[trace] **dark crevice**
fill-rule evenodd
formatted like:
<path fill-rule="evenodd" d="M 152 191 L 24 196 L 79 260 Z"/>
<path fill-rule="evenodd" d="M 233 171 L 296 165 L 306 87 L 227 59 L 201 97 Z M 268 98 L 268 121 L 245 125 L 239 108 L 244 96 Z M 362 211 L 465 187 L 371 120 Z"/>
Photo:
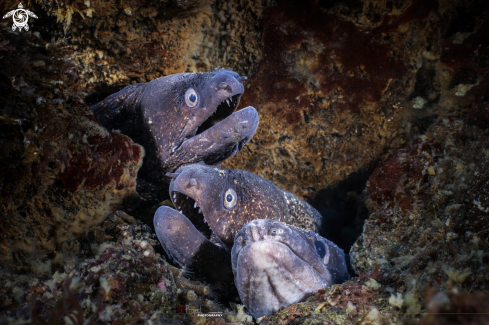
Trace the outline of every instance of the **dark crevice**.
<path fill-rule="evenodd" d="M 435 69 L 423 67 L 417 71 L 416 76 L 416 80 L 414 89 L 410 96 L 408 100 L 410 101 L 418 97 L 422 97 L 428 102 L 432 101 L 435 98 L 437 98 L 436 93 L 438 93 L 435 88 L 435 84 L 434 80 L 436 75 Z"/>
<path fill-rule="evenodd" d="M 85 98 L 85 100 L 88 106 L 91 106 L 100 102 L 109 96 L 118 92 L 128 85 L 110 85 L 106 83 L 103 83 L 98 85 L 90 91 L 90 92 Z"/>
<path fill-rule="evenodd" d="M 484 8 L 487 4 L 487 0 L 478 0 L 469 8 L 461 6 L 456 8 L 456 16 L 453 20 L 445 33 L 444 38 L 448 38 L 459 32 L 464 33 L 469 33 L 474 31 L 477 21 L 476 17 L 478 17 Z"/>
<path fill-rule="evenodd" d="M 320 190 L 314 199 L 310 202 L 321 214 L 323 218 L 323 223 L 319 234 L 332 241 L 348 254 L 352 245 L 362 233 L 364 221 L 368 218 L 368 213 L 363 194 L 367 181 L 375 168 L 372 167 L 367 170 L 350 174 L 347 178 L 336 186 Z"/>
<path fill-rule="evenodd" d="M 469 69 L 461 69 L 454 75 L 450 82 L 449 86 L 449 90 L 453 89 L 454 88 L 460 84 L 468 85 L 469 84 L 475 84 L 477 83 L 478 75 L 476 72 Z"/>

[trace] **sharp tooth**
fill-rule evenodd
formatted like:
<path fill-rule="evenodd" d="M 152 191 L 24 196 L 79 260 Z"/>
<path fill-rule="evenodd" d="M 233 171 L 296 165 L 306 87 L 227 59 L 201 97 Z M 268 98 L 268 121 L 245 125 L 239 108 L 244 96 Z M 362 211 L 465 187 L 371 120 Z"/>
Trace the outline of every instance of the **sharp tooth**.
<path fill-rule="evenodd" d="M 194 204 L 194 208 L 196 208 L 198 205 L 196 201 Z"/>
<path fill-rule="evenodd" d="M 178 207 L 179 211 L 181 211 L 181 206 Z"/>
<path fill-rule="evenodd" d="M 228 104 L 229 106 L 230 104 L 230 100 L 228 99 L 226 99 L 226 101 Z"/>
<path fill-rule="evenodd" d="M 202 213 L 201 209 L 199 208 L 198 212 L 201 213 Z"/>
<path fill-rule="evenodd" d="M 176 199 L 176 193 L 173 193 L 173 197 L 175 201 Z"/>
<path fill-rule="evenodd" d="M 204 217 L 204 222 L 207 223 L 207 221 Z"/>

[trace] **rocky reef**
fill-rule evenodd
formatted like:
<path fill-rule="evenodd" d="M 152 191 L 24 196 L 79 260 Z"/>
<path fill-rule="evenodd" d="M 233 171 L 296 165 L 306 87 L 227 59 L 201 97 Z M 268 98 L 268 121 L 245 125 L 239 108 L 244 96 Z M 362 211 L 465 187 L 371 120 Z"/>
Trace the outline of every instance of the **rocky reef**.
<path fill-rule="evenodd" d="M 208 0 L 122 1 L 69 1 L 33 0 L 23 3 L 38 15 L 29 32 L 11 32 L 11 20 L 0 21 L 0 254 L 1 265 L 0 322 L 44 323 L 38 319 L 58 319 L 73 324 L 104 322 L 167 324 L 194 323 L 198 324 L 251 323 L 251 319 L 233 297 L 226 297 L 227 306 L 218 303 L 224 289 L 187 279 L 192 274 L 169 265 L 162 256 L 151 229 L 129 215 L 137 200 L 137 174 L 144 155 L 143 148 L 121 133 L 101 127 L 87 106 L 125 86 L 178 72 L 208 71 L 221 66 L 249 76 L 241 105 L 253 105 L 260 113 L 260 125 L 254 138 L 240 153 L 222 165 L 227 168 L 245 169 L 273 181 L 278 186 L 310 201 L 333 226 L 322 233 L 348 251 L 354 241 L 350 254 L 354 275 L 351 281 L 322 290 L 304 302 L 259 320 L 261 324 L 430 324 L 487 323 L 489 240 L 489 7 L 484 0 L 336 1 L 212 1 Z M 226 314 L 224 318 L 205 318 L 178 312 L 178 306 Z M 3 12 L 17 7 L 17 2 L 5 1 Z"/>
<path fill-rule="evenodd" d="M 63 38 L 67 34 L 75 52 L 73 59 L 78 63 L 81 82 L 85 91 L 95 90 L 98 99 L 103 99 L 107 91 L 111 93 L 116 89 L 131 83 L 144 82 L 166 75 L 188 71 L 208 71 L 217 67 L 228 67 L 241 74 L 248 74 L 255 63 L 261 56 L 261 49 L 259 21 L 268 1 L 252 1 L 166 0 L 157 2 L 133 0 L 120 2 L 111 0 L 103 1 L 75 0 L 68 3 L 48 0 L 28 0 L 28 5 L 43 11 L 45 24 L 53 24 L 52 20 L 56 21 L 58 27 L 49 31 L 49 37 Z M 6 8 L 16 7 L 15 1 L 6 1 Z"/>
<path fill-rule="evenodd" d="M 2 270 L 3 275 L 0 296 L 3 302 L 3 315 L 6 321 L 31 324 L 54 324 L 61 320 L 66 324 L 88 324 L 113 323 L 134 324 L 139 322 L 163 324 L 184 324 L 190 322 L 206 324 L 205 318 L 189 311 L 226 313 L 226 319 L 231 322 L 235 321 L 244 322 L 252 320 L 242 310 L 242 306 L 235 306 L 235 311 L 228 310 L 215 301 L 217 294 L 206 285 L 188 279 L 189 274 L 168 264 L 154 249 L 157 244 L 156 237 L 149 227 L 121 211 L 117 211 L 92 231 L 80 243 L 79 257 L 84 259 L 75 265 L 68 265 L 50 275 L 20 275 L 12 270 Z M 186 307 L 179 311 L 178 306 Z M 222 325 L 227 323 L 222 319 Z"/>
<path fill-rule="evenodd" d="M 144 149 L 122 134 L 105 130 L 96 120 L 84 101 L 85 94 L 81 89 L 79 75 L 71 57 L 72 49 L 64 43 L 47 43 L 33 33 L 15 34 L 3 21 L 0 30 L 1 82 L 0 103 L 0 202 L 2 234 L 0 240 L 0 261 L 27 269 L 34 268 L 43 273 L 50 274 L 52 265 L 45 262 L 46 254 L 55 255 L 51 262 L 59 267 L 77 252 L 78 246 L 73 240 L 102 221 L 119 207 L 138 198 L 136 191 L 136 176 L 144 154 Z"/>

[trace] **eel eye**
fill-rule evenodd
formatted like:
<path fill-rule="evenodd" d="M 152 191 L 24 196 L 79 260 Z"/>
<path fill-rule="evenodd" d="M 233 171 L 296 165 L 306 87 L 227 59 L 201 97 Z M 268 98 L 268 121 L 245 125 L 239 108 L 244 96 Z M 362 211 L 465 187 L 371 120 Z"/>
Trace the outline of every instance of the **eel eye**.
<path fill-rule="evenodd" d="M 326 255 L 326 251 L 327 249 L 323 242 L 318 240 L 315 240 L 314 244 L 315 244 L 316 251 L 321 259 Z"/>
<path fill-rule="evenodd" d="M 231 188 L 227 190 L 224 195 L 224 206 L 228 209 L 230 209 L 234 207 L 237 201 L 237 196 L 235 191 Z"/>
<path fill-rule="evenodd" d="M 240 244 L 243 240 L 243 239 L 244 238 L 240 237 L 237 239 Z"/>
<path fill-rule="evenodd" d="M 190 107 L 194 107 L 197 105 L 198 101 L 198 95 L 194 89 L 193 88 L 189 88 L 186 93 L 185 96 L 185 100 L 186 104 Z"/>

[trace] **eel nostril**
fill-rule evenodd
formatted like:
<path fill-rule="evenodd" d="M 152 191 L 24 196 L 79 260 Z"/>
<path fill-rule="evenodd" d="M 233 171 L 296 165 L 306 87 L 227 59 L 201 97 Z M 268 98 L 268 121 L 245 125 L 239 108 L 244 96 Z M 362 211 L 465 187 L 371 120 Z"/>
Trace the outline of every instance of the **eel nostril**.
<path fill-rule="evenodd" d="M 196 186 L 197 184 L 197 183 L 196 179 L 192 178 L 191 178 L 189 182 L 190 186 Z"/>
<path fill-rule="evenodd" d="M 168 172 L 164 175 L 173 179 L 178 177 L 179 173 L 172 173 Z"/>
<path fill-rule="evenodd" d="M 247 76 L 241 76 L 237 78 L 238 81 L 242 81 L 247 80 Z"/>

